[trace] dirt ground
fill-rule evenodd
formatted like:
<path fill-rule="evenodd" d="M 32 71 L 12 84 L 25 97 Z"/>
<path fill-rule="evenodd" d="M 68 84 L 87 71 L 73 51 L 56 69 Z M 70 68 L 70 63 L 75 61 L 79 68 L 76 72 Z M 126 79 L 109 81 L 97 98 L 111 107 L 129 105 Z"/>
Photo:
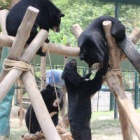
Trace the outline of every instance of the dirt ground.
<path fill-rule="evenodd" d="M 110 119 L 108 120 L 105 116 L 103 119 L 103 117 L 99 120 L 95 120 L 91 122 L 92 138 L 92 140 L 123 140 L 121 132 L 120 125 L 118 120 L 114 121 L 113 118 L 111 121 Z M 28 133 L 25 125 L 24 119 L 22 120 L 22 124 L 18 117 L 17 118 L 11 117 L 10 122 L 11 127 L 11 131 L 10 140 L 21 140 L 21 135 L 23 135 L 27 133 Z M 133 140 L 138 140 L 138 139 L 135 133 L 132 130 L 133 136 Z"/>

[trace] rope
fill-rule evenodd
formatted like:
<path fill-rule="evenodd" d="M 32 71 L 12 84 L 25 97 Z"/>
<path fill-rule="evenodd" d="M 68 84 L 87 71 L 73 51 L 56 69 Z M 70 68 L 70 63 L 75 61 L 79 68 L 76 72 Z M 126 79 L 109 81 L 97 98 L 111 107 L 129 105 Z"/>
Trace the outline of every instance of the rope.
<path fill-rule="evenodd" d="M 21 139 L 24 140 L 45 140 L 45 137 L 42 131 L 38 131 L 40 132 L 36 132 L 35 134 L 28 134 L 28 133 L 21 136 Z M 58 132 L 59 136 L 60 134 L 61 140 L 73 140 L 71 133 L 66 131 L 66 129 L 58 125 L 57 124 L 56 128 Z"/>
<path fill-rule="evenodd" d="M 36 134 L 26 134 L 21 136 L 21 139 L 24 140 L 45 140 L 45 137 L 42 131 L 38 132 L 34 133 Z"/>
<path fill-rule="evenodd" d="M 55 92 L 56 96 L 56 99 L 59 99 L 57 93 L 56 86 L 54 78 L 54 74 L 52 72 L 52 78 L 54 85 Z M 47 50 L 47 51 L 49 59 L 51 69 L 52 71 L 52 65 L 49 51 L 49 47 Z M 60 113 L 60 105 L 58 103 L 58 109 Z"/>
<path fill-rule="evenodd" d="M 23 71 L 31 71 L 32 74 L 34 74 L 34 70 L 32 65 L 28 63 L 23 61 L 19 61 L 13 60 L 6 58 L 5 60 L 4 58 L 3 65 L 4 66 L 2 66 L 5 71 L 9 71 L 13 69 L 15 69 Z"/>

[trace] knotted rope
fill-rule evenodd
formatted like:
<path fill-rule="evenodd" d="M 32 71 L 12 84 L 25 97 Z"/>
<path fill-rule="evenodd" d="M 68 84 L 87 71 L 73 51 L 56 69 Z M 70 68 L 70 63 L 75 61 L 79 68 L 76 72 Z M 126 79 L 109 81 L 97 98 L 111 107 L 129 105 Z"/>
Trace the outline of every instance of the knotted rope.
<path fill-rule="evenodd" d="M 19 61 L 13 60 L 6 58 L 5 60 L 4 58 L 3 65 L 4 66 L 2 66 L 5 71 L 9 71 L 13 69 L 15 69 L 23 71 L 31 71 L 32 74 L 34 74 L 34 70 L 32 65 L 28 63 L 23 61 Z"/>
<path fill-rule="evenodd" d="M 24 140 L 45 140 L 45 137 L 42 131 L 38 131 L 40 132 L 36 132 L 35 134 L 26 134 L 21 136 L 21 139 Z M 66 129 L 58 125 L 57 124 L 56 128 L 61 138 L 61 140 L 73 140 L 73 139 L 70 132 L 67 132 Z"/>

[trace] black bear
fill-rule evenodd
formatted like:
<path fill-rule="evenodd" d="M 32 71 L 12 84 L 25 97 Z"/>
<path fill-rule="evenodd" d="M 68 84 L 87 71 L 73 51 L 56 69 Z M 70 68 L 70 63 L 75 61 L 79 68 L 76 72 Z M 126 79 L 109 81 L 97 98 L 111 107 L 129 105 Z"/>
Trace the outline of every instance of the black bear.
<path fill-rule="evenodd" d="M 62 79 L 64 79 L 68 95 L 68 117 L 69 119 L 71 132 L 74 139 L 75 140 L 91 140 L 90 120 L 91 116 L 91 95 L 95 94 L 98 90 L 100 90 L 103 80 L 103 76 L 105 75 L 107 71 L 107 67 L 104 67 L 102 68 L 98 71 L 97 72 L 95 76 L 92 80 L 88 80 L 78 74 L 77 69 L 76 59 L 73 58 L 72 60 L 67 63 L 62 74 Z M 90 76 L 90 74 L 86 74 L 89 76 Z"/>
<path fill-rule="evenodd" d="M 39 13 L 33 27 L 29 38 L 27 42 L 28 45 L 32 40 L 33 40 L 36 35 L 38 31 L 37 30 L 38 26 L 40 29 L 44 29 L 48 31 L 51 29 L 57 32 L 59 32 L 60 28 L 61 18 L 62 17 L 64 16 L 58 8 L 49 0 L 20 0 L 10 11 L 7 16 L 6 23 L 6 27 L 8 34 L 8 35 L 15 36 L 23 18 L 26 11 L 29 6 L 32 6 L 38 9 L 39 9 Z M 46 54 L 47 53 L 43 53 L 41 48 L 40 48 L 37 53 L 38 55 L 45 56 Z M 45 41 L 48 42 L 48 39 Z"/>
<path fill-rule="evenodd" d="M 112 21 L 112 25 L 111 32 L 112 36 L 116 39 L 117 43 L 119 40 L 119 42 L 125 39 L 126 35 L 125 34 L 125 28 L 123 24 L 117 19 L 110 16 L 102 16 L 98 18 L 97 18 L 87 26 L 87 28 L 83 31 L 78 40 L 78 45 L 80 48 L 80 52 L 79 56 L 80 60 L 84 60 L 89 66 L 90 67 L 95 63 L 100 63 L 104 61 L 105 55 L 109 55 L 108 53 L 108 49 L 107 42 L 105 37 L 105 33 L 102 25 L 103 21 L 107 20 Z"/>
<path fill-rule="evenodd" d="M 53 117 L 52 115 L 52 120 L 55 126 L 58 124 L 58 115 L 59 111 L 58 106 L 59 104 L 60 109 L 62 109 L 63 103 L 63 93 L 57 88 L 56 87 L 56 91 L 55 93 L 55 88 L 53 86 L 49 85 L 48 86 L 47 84 L 46 89 L 42 90 L 41 93 L 42 96 L 45 104 L 49 112 L 50 113 L 54 113 Z M 38 131 L 41 131 L 41 129 L 37 119 L 34 111 L 32 105 L 30 105 L 27 110 L 25 118 L 26 125 L 27 127 L 29 132 L 34 134 L 35 133 Z M 58 98 L 57 100 L 56 95 L 57 93 Z"/>

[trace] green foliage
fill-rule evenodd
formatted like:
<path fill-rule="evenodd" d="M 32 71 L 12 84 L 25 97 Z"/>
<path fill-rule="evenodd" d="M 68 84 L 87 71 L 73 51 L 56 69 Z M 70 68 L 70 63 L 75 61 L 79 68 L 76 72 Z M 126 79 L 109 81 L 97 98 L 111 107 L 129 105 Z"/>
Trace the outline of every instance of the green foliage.
<path fill-rule="evenodd" d="M 98 0 L 74 0 L 76 1 L 70 0 L 62 0 L 56 1 L 58 0 L 53 0 L 53 1 L 62 11 L 65 15 L 65 16 L 66 17 L 62 18 L 61 29 L 60 33 L 57 34 L 53 32 L 50 32 L 50 41 L 59 44 L 64 44 L 68 43 L 72 46 L 77 46 L 77 40 L 71 32 L 71 26 L 77 23 L 84 29 L 85 29 L 90 22 L 96 18 L 103 15 L 108 15 L 115 16 L 115 5 L 113 2 L 112 4 L 108 3 L 103 3 Z M 119 19 L 126 27 L 126 31 L 128 35 L 129 35 L 136 26 L 139 27 L 140 25 L 140 8 L 137 6 L 133 5 L 129 5 L 119 4 Z"/>
<path fill-rule="evenodd" d="M 71 26 L 77 23 L 84 29 L 86 28 L 88 24 L 96 18 L 103 15 L 108 15 L 115 16 L 115 5 L 113 2 L 112 4 L 108 3 L 103 3 L 99 1 L 101 0 L 74 0 L 76 1 L 70 0 L 52 0 L 57 6 L 57 7 L 61 9 L 61 10 L 65 15 L 66 16 L 62 18 L 61 27 L 61 31 L 58 33 L 56 33 L 52 31 L 49 32 L 49 37 L 50 41 L 57 44 L 61 44 L 66 45 L 67 43 L 71 45 L 72 46 L 77 46 L 77 40 L 73 34 L 71 32 Z M 119 18 L 122 23 L 126 26 L 126 30 L 128 35 L 131 33 L 134 28 L 135 27 L 139 27 L 140 25 L 140 7 L 139 7 L 135 5 L 129 5 L 119 4 Z M 9 7 L 11 0 L 0 0 L 0 5 L 3 9 L 7 9 Z"/>
<path fill-rule="evenodd" d="M 77 40 L 71 32 L 71 26 L 77 23 L 84 29 L 85 29 L 88 24 L 95 18 L 102 15 L 112 15 L 113 17 L 113 10 L 114 6 L 110 4 L 111 5 L 105 4 L 106 5 L 101 5 L 101 2 L 100 4 L 96 2 L 91 4 L 92 3 L 88 3 L 77 1 L 72 3 L 71 1 L 65 1 L 63 4 L 63 0 L 62 0 L 58 2 L 56 0 L 52 1 L 57 5 L 58 5 L 60 9 L 62 9 L 62 11 L 65 15 L 66 16 L 62 18 L 61 26 L 61 30 L 59 34 L 52 32 L 49 33 L 50 37 L 49 36 L 50 41 L 59 44 L 64 44 L 68 43 L 72 45 L 70 46 L 77 46 Z M 102 8 L 102 10 L 98 11 Z M 69 6 L 68 4 L 69 2 Z M 61 6 L 62 3 L 62 7 Z"/>
<path fill-rule="evenodd" d="M 0 9 L 8 9 L 10 5 L 11 1 L 12 0 L 0 0 Z"/>

